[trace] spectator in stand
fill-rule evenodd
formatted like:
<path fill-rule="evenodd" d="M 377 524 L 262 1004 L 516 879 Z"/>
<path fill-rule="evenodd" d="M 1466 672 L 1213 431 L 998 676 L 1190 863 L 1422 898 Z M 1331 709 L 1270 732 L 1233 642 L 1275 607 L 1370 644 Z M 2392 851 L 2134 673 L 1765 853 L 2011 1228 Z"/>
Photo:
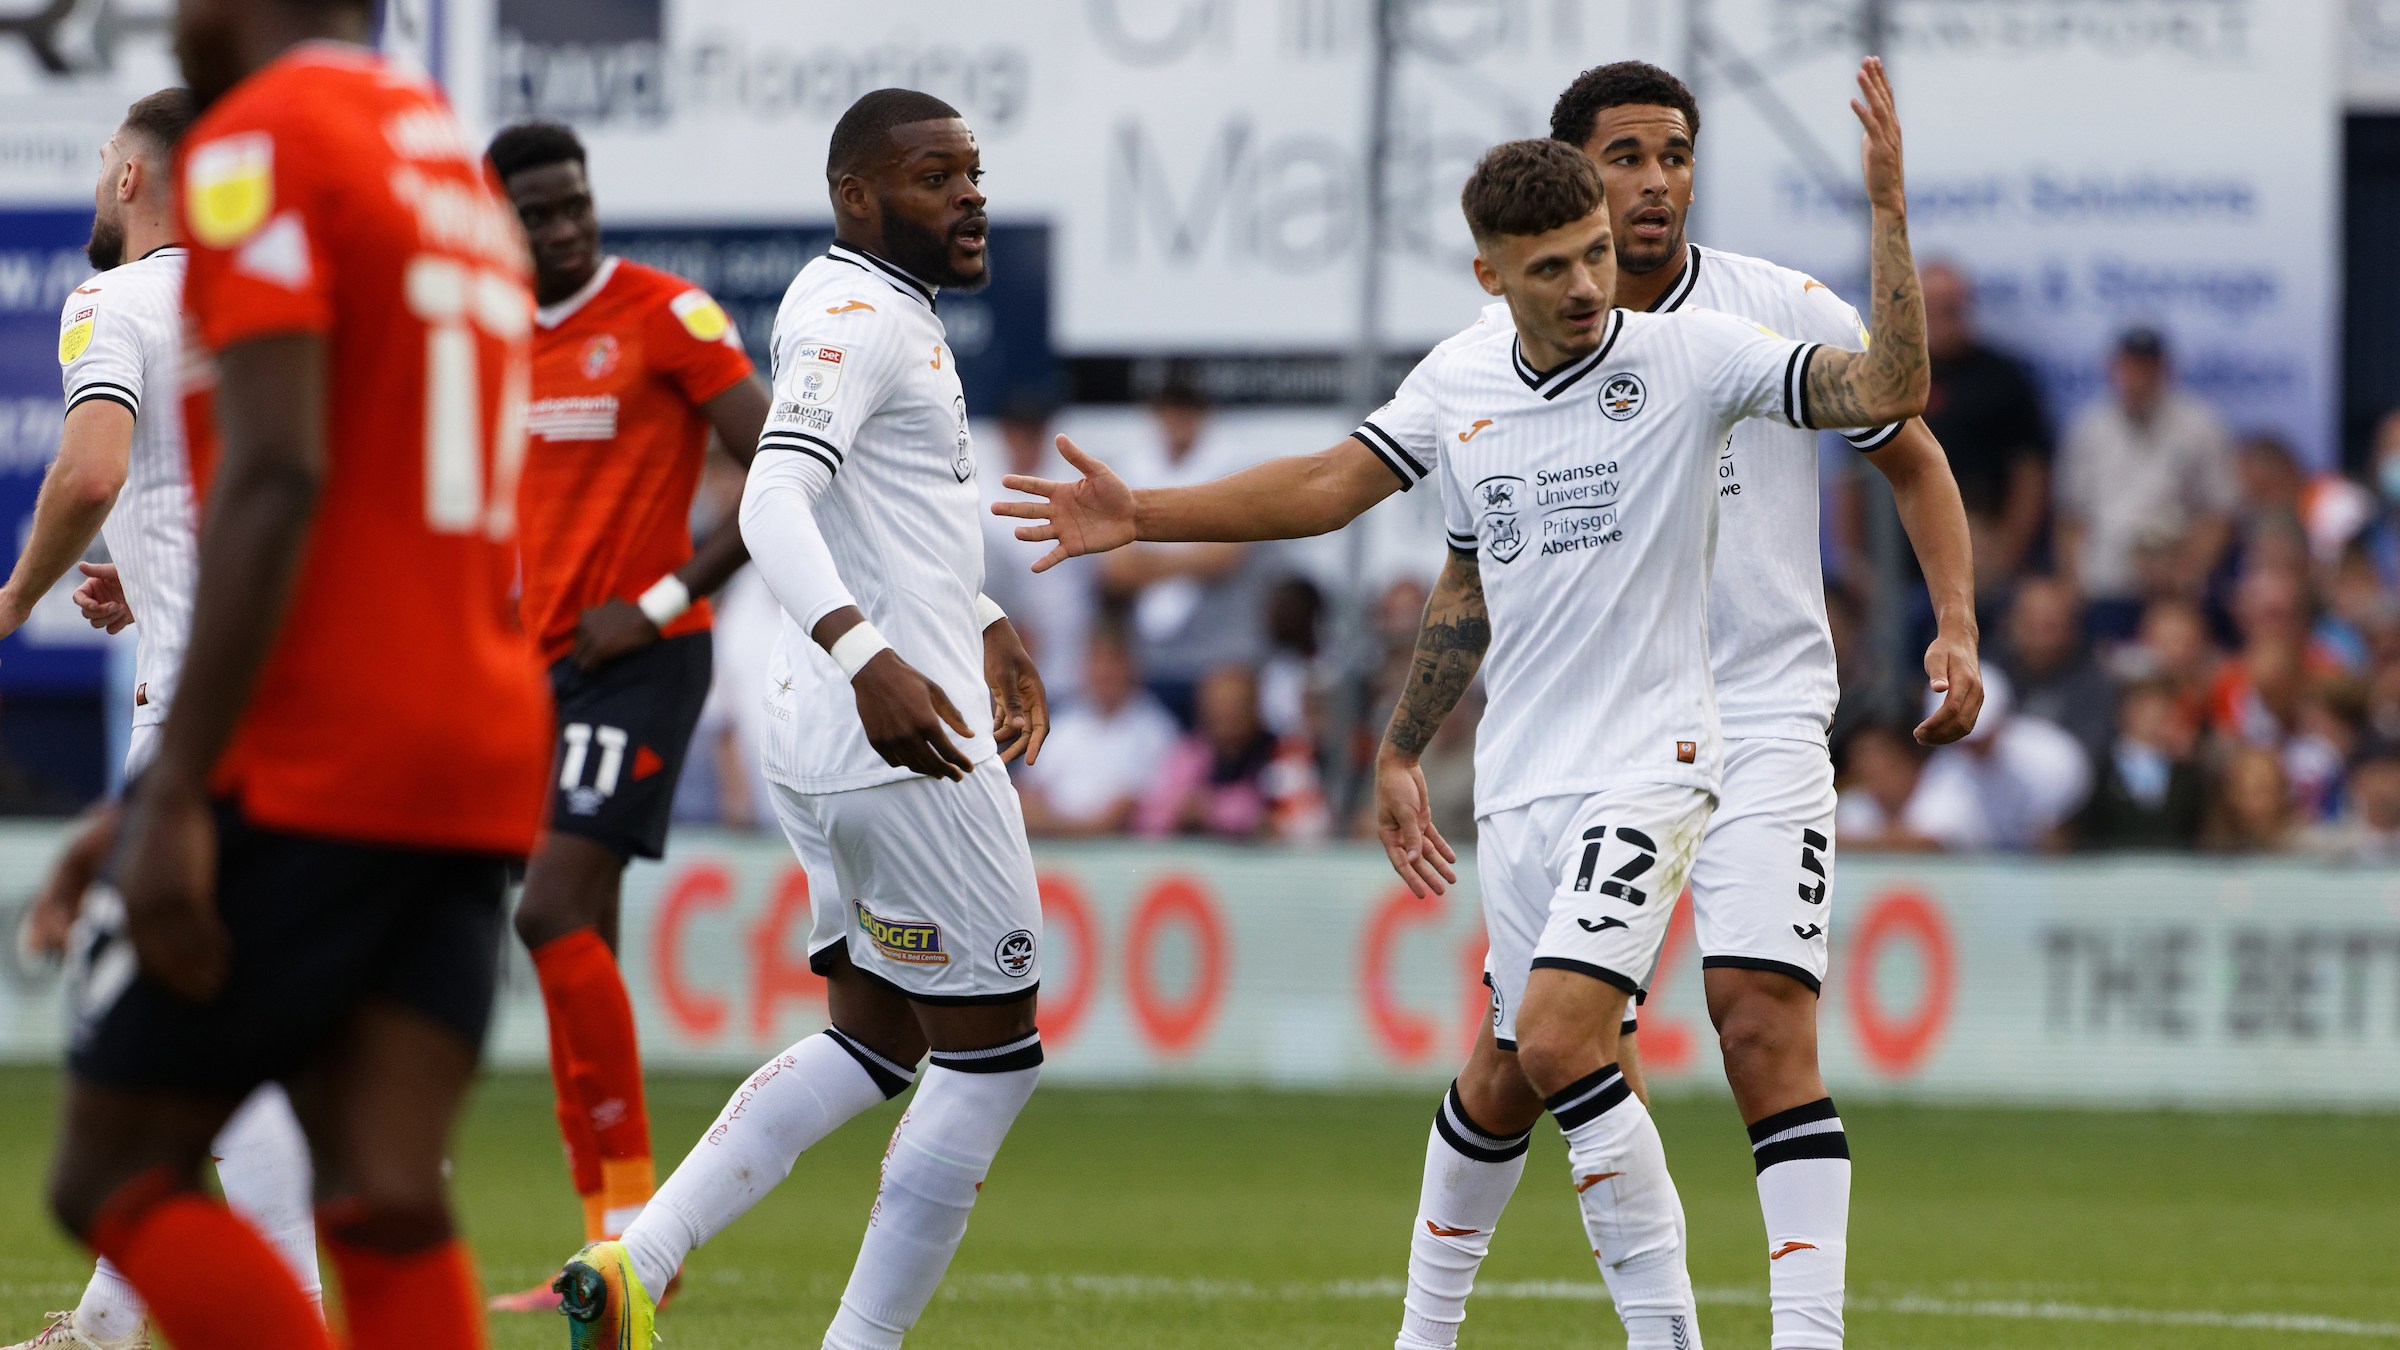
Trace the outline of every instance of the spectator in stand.
<path fill-rule="evenodd" d="M 1854 852 L 1937 852 L 1944 846 L 1911 815 L 1927 752 L 1916 744 L 1908 728 L 1881 721 L 1866 721 L 1842 743 L 1842 785 L 1837 795 L 1836 840 L 1842 850 Z"/>
<path fill-rule="evenodd" d="M 2400 742 L 2378 739 L 2361 751 L 2351 765 L 2348 786 L 2348 808 L 2337 822 L 2309 832 L 2302 840 L 2304 850 L 2324 860 L 2357 865 L 2387 867 L 2400 866 Z"/>
<path fill-rule="evenodd" d="M 2080 849 L 2187 849 L 2198 843 L 2206 801 L 2206 782 L 2194 758 L 2198 724 L 2179 711 L 2176 685 L 2153 677 L 2128 685 L 2119 699 L 2121 730 L 2096 762 L 2096 788 L 2074 823 L 2075 842 Z"/>
<path fill-rule="evenodd" d="M 2281 758 L 2273 749 L 2243 745 L 2231 753 L 2215 782 L 2202 835 L 2203 846 L 2214 851 L 2234 853 L 2278 853 L 2290 850 L 2300 838 Z"/>
<path fill-rule="evenodd" d="M 1936 261 L 1920 273 L 1932 383 L 1924 419 L 1945 450 L 1958 483 L 1973 539 L 1979 593 L 1993 593 L 2033 562 L 2048 506 L 2051 440 L 2039 390 L 2023 363 L 1980 340 L 1974 327 L 1971 286 L 1959 270 Z"/>
<path fill-rule="evenodd" d="M 2311 558 L 2319 564 L 2332 563 L 2375 514 L 2373 495 L 2336 473 L 2309 474 L 2287 442 L 2274 434 L 2260 433 L 2243 438 L 2237 449 L 2236 545 L 2246 545 L 2251 533 L 2269 521 L 2289 521 L 2304 533 Z"/>
<path fill-rule="evenodd" d="M 2388 592 L 2400 595 L 2400 410 L 2395 410 L 2380 421 L 2374 443 L 2372 467 L 2375 504 L 2371 519 L 2359 535 Z"/>
<path fill-rule="evenodd" d="M 2117 639 L 2133 633 L 2145 598 L 2136 554 L 2146 540 L 2174 542 L 2162 580 L 2175 593 L 2198 596 L 2226 548 L 2236 490 L 2230 436 L 2222 420 L 2204 402 L 2173 383 L 2163 340 L 2153 328 L 2134 328 L 2122 334 L 2108 370 L 2113 393 L 2079 415 L 2065 437 L 2058 465 L 2055 548 L 2059 569 L 2087 599 L 2087 623 L 2096 634 Z"/>
<path fill-rule="evenodd" d="M 2155 600 L 2146 607 L 2134 640 L 2115 650 L 2112 670 L 2120 682 L 2153 678 L 2167 683 L 2174 692 L 2177 714 L 2195 728 L 2207 724 L 2211 716 L 2211 696 L 2222 660 L 2211 642 L 2207 620 L 2198 605 L 2189 599 L 2174 597 Z"/>
<path fill-rule="evenodd" d="M 1141 663 L 1152 691 L 1186 728 L 1195 725 L 1195 696 L 1202 676 L 1225 665 L 1257 666 L 1266 655 L 1265 598 L 1274 578 L 1274 548 L 1266 543 L 1197 543 L 1135 543 L 1095 557 L 1107 596 L 1131 604 Z M 1160 440 L 1155 459 L 1130 458 L 1118 471 L 1136 489 L 1187 486 L 1217 478 L 1244 465 L 1228 451 L 1203 445 L 1211 418 L 1207 401 L 1187 383 L 1169 383 L 1151 400 L 1150 411 Z"/>
<path fill-rule="evenodd" d="M 2337 660 L 2346 672 L 2363 677 L 2373 667 L 2376 636 L 2393 628 L 2400 615 L 2393 594 L 2386 590 L 2364 541 L 2352 541 L 2331 566 L 2331 576 L 2325 588 L 2325 605 L 2314 628 L 2313 639 L 2318 648 Z"/>
<path fill-rule="evenodd" d="M 1320 633 L 1325 610 L 1324 597 L 1315 584 L 1295 575 L 1275 585 L 1268 598 L 1266 625 L 1271 654 L 1259 672 L 1261 716 L 1269 729 L 1279 736 L 1302 736 L 1317 744 L 1323 739 L 1323 702 L 1329 675 L 1322 658 Z"/>
<path fill-rule="evenodd" d="M 1101 559 L 1089 555 L 1070 558 L 1040 574 L 1032 573 L 1032 564 L 1052 547 L 1046 543 L 1029 543 L 1015 538 L 1016 520 L 990 514 L 993 501 L 1015 496 L 999 486 L 1006 473 L 1054 477 L 1068 472 L 1051 436 L 1052 416 L 1048 404 L 1021 393 L 1008 401 L 999 422 L 1000 455 L 977 455 L 985 561 L 984 593 L 1004 610 L 1040 670 L 1054 707 L 1066 705 L 1082 690 L 1085 635 L 1097 608 Z"/>
<path fill-rule="evenodd" d="M 1160 766 L 1136 814 L 1136 830 L 1143 835 L 1198 834 L 1222 839 L 1308 842 L 1324 838 L 1331 824 L 1310 747 L 1301 739 L 1279 740 L 1260 720 L 1256 674 L 1247 666 L 1225 665 L 1206 673 L 1196 693 L 1198 728 L 1178 742 Z"/>
<path fill-rule="evenodd" d="M 1021 769 L 1016 780 L 1029 835 L 1057 837 L 1124 834 L 1144 794 L 1176 748 L 1181 733 L 1171 715 L 1142 687 L 1129 634 L 1121 622 L 1102 620 L 1086 636 L 1083 693 L 1056 715 L 1037 763 Z"/>
<path fill-rule="evenodd" d="M 2092 764 L 2074 738 L 2052 722 L 2015 713 L 2012 685 L 2000 668 L 1985 669 L 1986 702 L 1974 733 L 1931 754 L 1900 819 L 1912 833 L 1924 835 L 1950 851 L 2052 851 L 2071 842 L 2061 827 L 2084 805 L 2092 785 Z M 1928 712 L 1939 705 L 1940 695 L 1929 695 Z"/>
<path fill-rule="evenodd" d="M 2011 601 L 1998 663 L 2012 679 L 2020 714 L 2050 720 L 2069 732 L 2095 761 L 2106 755 L 2115 736 L 2116 688 L 2091 655 L 2081 628 L 2077 597 L 2066 584 L 2053 577 L 2036 576 L 2020 582 Z"/>

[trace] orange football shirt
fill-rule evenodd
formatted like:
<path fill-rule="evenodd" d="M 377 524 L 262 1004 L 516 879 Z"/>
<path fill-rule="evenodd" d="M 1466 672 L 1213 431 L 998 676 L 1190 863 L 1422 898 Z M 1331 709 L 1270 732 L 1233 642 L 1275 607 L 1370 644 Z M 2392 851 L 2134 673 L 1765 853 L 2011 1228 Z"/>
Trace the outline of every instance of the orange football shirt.
<path fill-rule="evenodd" d="M 699 407 L 750 375 L 753 367 L 724 311 L 703 291 L 671 274 L 612 256 L 583 295 L 542 312 L 535 331 L 529 445 L 520 498 L 525 620 L 545 663 L 569 654 L 580 612 L 613 597 L 631 602 L 693 555 L 689 518 L 711 427 Z M 703 599 L 661 630 L 670 637 L 708 629 L 712 613 Z"/>
<path fill-rule="evenodd" d="M 542 819 L 552 734 L 548 690 L 514 609 L 516 478 L 522 461 L 532 305 L 524 240 L 436 90 L 357 47 L 316 42 L 294 48 L 232 89 L 189 130 L 177 159 L 177 203 L 192 242 L 184 308 L 206 353 L 273 336 L 316 335 L 326 344 L 325 475 L 288 614 L 210 785 L 263 827 L 383 844 L 509 854 L 527 853 Z M 220 449 L 212 384 L 203 370 L 185 405 L 195 484 L 204 495 Z"/>

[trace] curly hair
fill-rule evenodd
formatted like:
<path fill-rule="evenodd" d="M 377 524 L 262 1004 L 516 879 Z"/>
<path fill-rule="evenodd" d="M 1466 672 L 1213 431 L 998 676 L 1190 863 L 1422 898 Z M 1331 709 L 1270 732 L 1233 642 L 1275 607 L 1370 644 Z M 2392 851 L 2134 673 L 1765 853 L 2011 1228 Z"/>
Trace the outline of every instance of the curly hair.
<path fill-rule="evenodd" d="M 1693 94 L 1683 82 L 1665 70 L 1645 62 L 1628 60 L 1592 68 L 1579 75 L 1555 101 L 1550 120 L 1551 138 L 1580 148 L 1591 136 L 1599 112 L 1607 108 L 1632 105 L 1654 105 L 1681 110 L 1695 145 L 1700 131 L 1700 115 Z"/>
<path fill-rule="evenodd" d="M 1582 219 L 1604 207 L 1604 185 L 1595 166 L 1580 151 L 1557 140 L 1526 139 L 1493 146 L 1479 160 L 1461 193 L 1461 207 L 1479 244 L 1502 235 L 1538 235 Z"/>

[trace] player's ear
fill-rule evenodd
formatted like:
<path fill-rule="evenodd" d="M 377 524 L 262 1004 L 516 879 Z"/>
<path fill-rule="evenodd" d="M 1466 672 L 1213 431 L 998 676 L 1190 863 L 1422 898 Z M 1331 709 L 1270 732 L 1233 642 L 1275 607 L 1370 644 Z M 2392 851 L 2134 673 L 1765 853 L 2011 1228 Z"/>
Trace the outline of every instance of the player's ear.
<path fill-rule="evenodd" d="M 1500 276 L 1479 250 L 1473 261 L 1474 274 L 1480 286 L 1490 295 L 1499 296 L 1504 294 Z"/>
<path fill-rule="evenodd" d="M 837 180 L 831 195 L 837 215 L 864 222 L 872 223 L 875 217 L 874 195 L 868 183 L 859 175 L 845 173 Z"/>

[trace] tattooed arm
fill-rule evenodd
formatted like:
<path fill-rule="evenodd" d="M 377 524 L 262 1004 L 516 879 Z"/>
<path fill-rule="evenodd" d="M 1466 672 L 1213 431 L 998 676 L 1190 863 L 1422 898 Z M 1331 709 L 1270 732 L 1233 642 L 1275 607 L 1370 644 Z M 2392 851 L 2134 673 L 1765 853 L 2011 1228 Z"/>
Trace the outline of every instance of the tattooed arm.
<path fill-rule="evenodd" d="M 1851 106 L 1865 128 L 1861 155 L 1871 212 L 1871 336 L 1867 351 L 1855 354 L 1821 347 L 1811 362 L 1805 382 L 1810 425 L 1822 428 L 1880 425 L 1913 417 L 1924 411 L 1930 385 L 1922 299 L 1907 234 L 1901 134 L 1891 89 L 1879 58 L 1868 57 L 1857 78 L 1864 102 L 1853 100 Z"/>
<path fill-rule="evenodd" d="M 1419 757 L 1471 683 L 1489 645 L 1491 629 L 1476 555 L 1453 550 L 1429 600 L 1409 674 L 1378 754 L 1375 775 L 1378 834 L 1396 871 L 1416 895 L 1441 894 L 1455 878 L 1456 853 L 1433 826 Z"/>

